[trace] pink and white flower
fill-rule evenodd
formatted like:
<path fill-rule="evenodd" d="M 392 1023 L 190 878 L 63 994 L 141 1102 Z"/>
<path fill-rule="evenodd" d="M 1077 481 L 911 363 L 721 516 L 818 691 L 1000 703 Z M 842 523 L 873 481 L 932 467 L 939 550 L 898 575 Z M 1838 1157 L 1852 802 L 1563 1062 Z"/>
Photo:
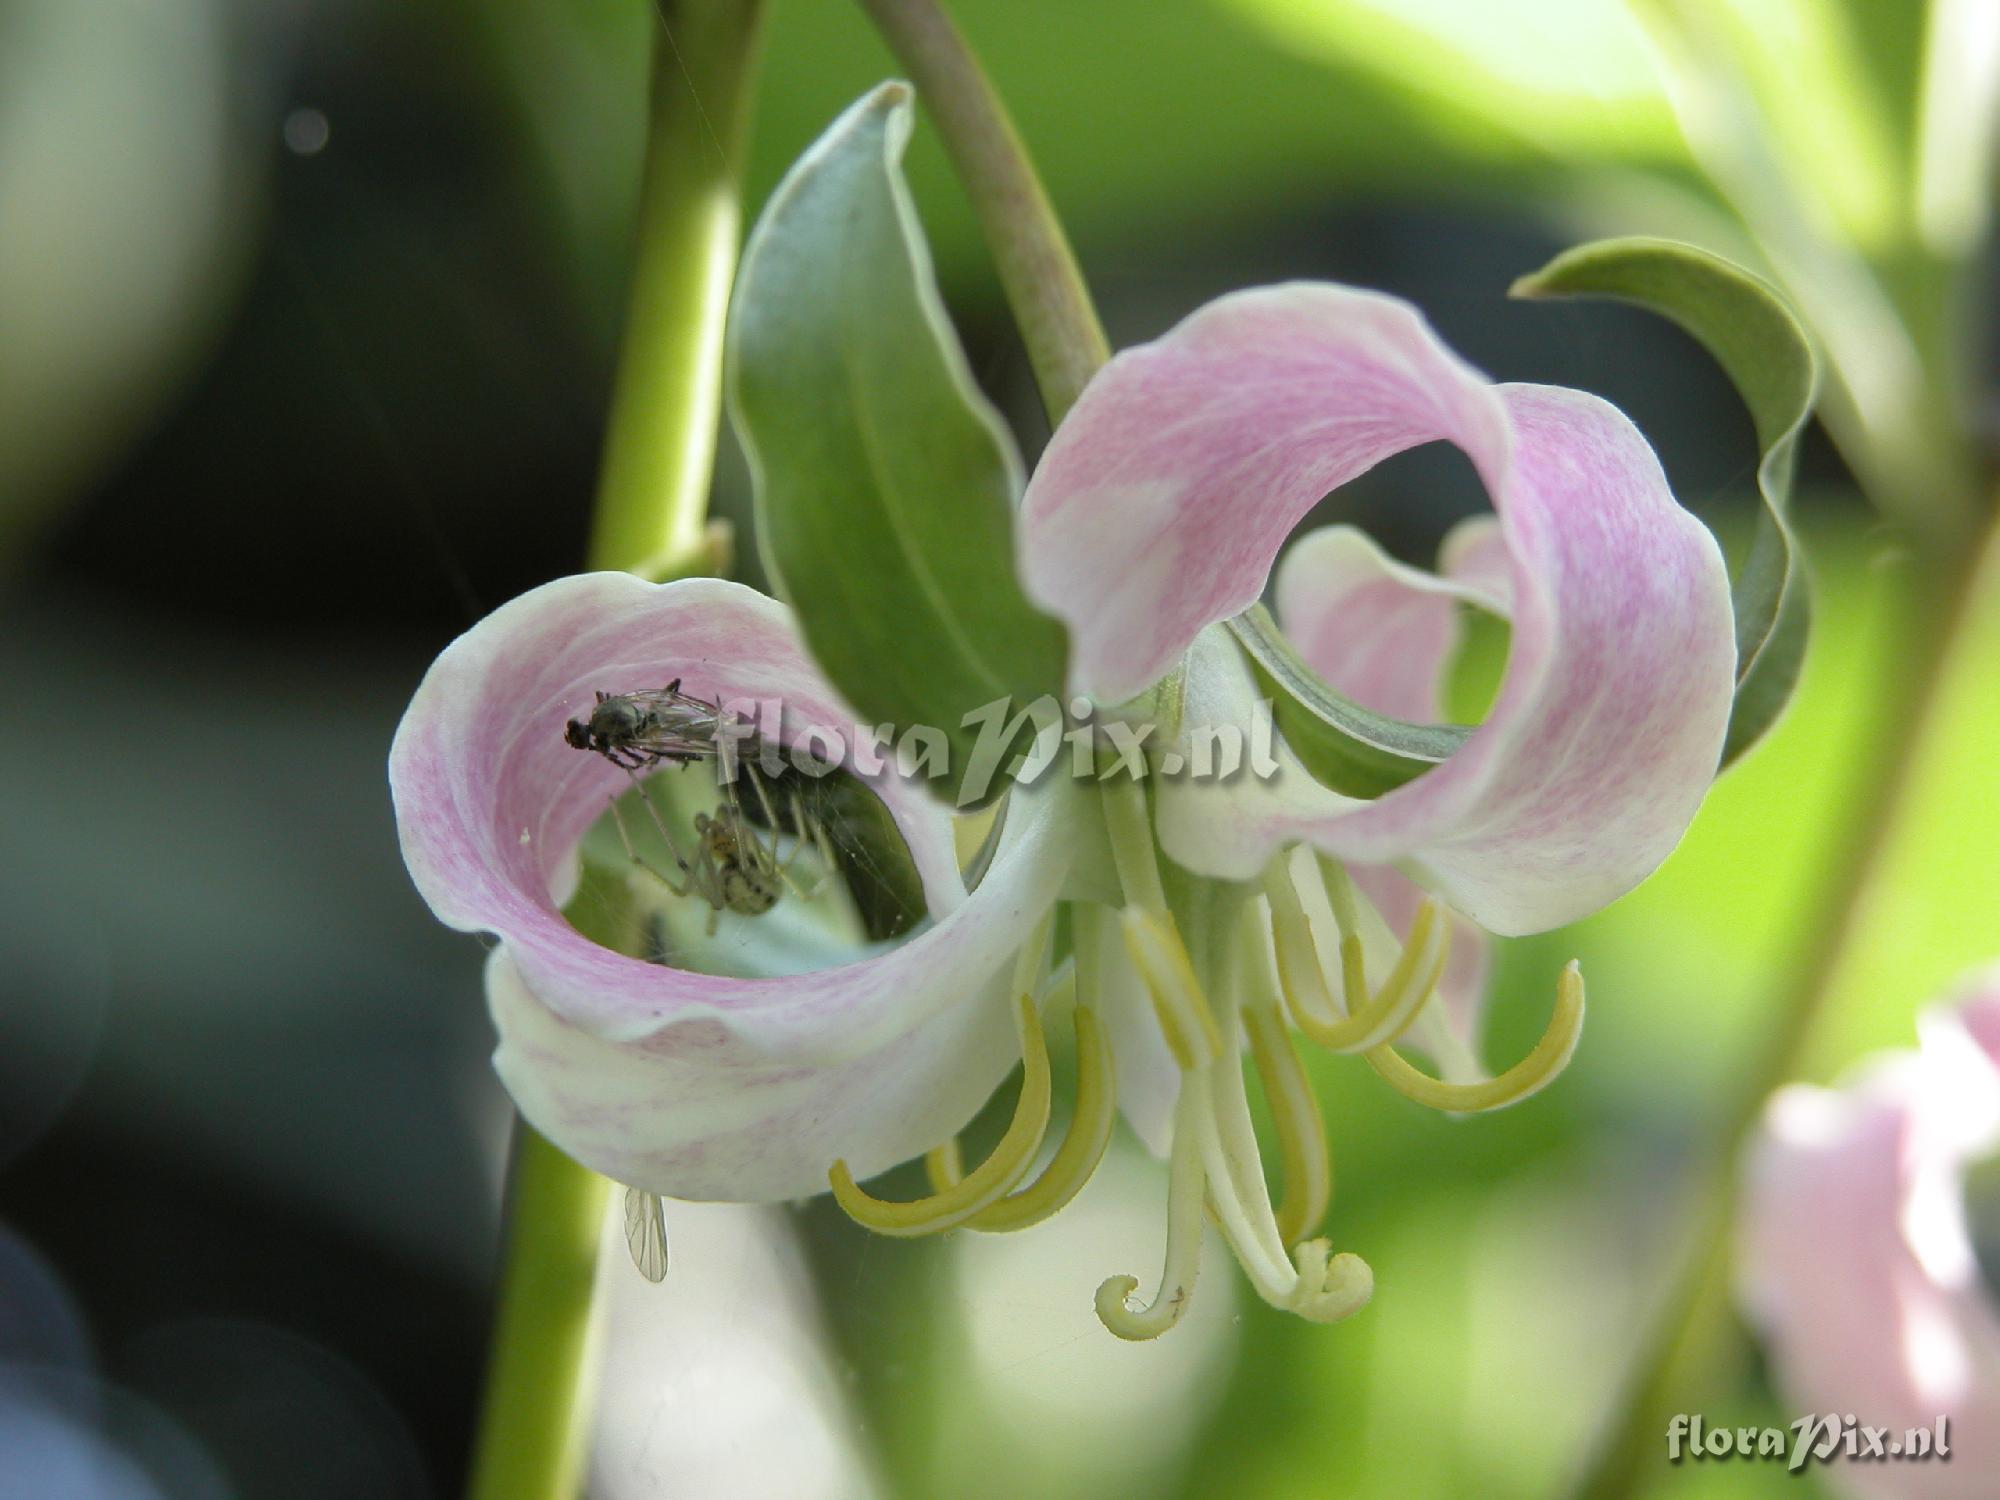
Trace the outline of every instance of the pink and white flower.
<path fill-rule="evenodd" d="M 392 746 L 390 772 L 405 860 L 420 892 L 445 924 L 498 938 L 487 968 L 488 997 L 501 1038 L 495 1064 L 526 1118 L 580 1161 L 628 1185 L 681 1198 L 774 1201 L 823 1191 L 830 1162 L 844 1156 L 865 1176 L 912 1157 L 962 1127 L 1020 1056 L 1008 1008 L 991 983 L 1057 897 L 1070 851 L 1056 816 L 1021 816 L 977 892 L 968 896 L 959 873 L 949 814 L 914 785 L 886 773 L 873 783 L 910 849 L 934 923 L 889 952 L 803 973 L 730 978 L 669 967 L 598 946 L 562 915 L 578 884 L 578 843 L 626 780 L 608 761 L 564 744 L 562 724 L 588 709 L 595 693 L 657 688 L 676 679 L 708 702 L 779 699 L 798 729 L 832 728 L 851 744 L 856 719 L 809 662 L 783 606 L 742 585 L 705 579 L 654 585 L 623 573 L 560 578 L 503 606 L 445 649 L 420 685 Z"/>
<path fill-rule="evenodd" d="M 1144 1139 L 1171 1157 L 1167 1265 L 1150 1306 L 1128 1305 L 1133 1277 L 1108 1280 L 1098 1310 L 1115 1333 L 1144 1338 L 1171 1326 L 1191 1289 L 1205 1204 L 1265 1299 L 1319 1321 L 1347 1315 L 1369 1297 L 1368 1267 L 1309 1234 L 1326 1209 L 1325 1144 L 1290 1034 L 1358 1055 L 1413 1098 L 1463 1112 L 1512 1103 L 1555 1076 L 1577 1041 L 1583 990 L 1572 965 L 1543 1045 L 1495 1079 L 1477 1061 L 1487 932 L 1534 932 L 1587 914 L 1641 881 L 1674 847 L 1714 775 L 1733 692 L 1734 649 L 1727 580 L 1714 539 L 1675 503 L 1650 448 L 1614 408 L 1572 390 L 1491 384 L 1448 352 L 1415 311 L 1388 296 L 1300 283 L 1227 296 L 1103 369 L 1058 431 L 1023 497 L 1017 546 L 1027 591 L 1072 631 L 1071 689 L 1128 717 L 1160 714 L 1166 744 L 1204 722 L 1248 724 L 1259 693 L 1223 622 L 1265 596 L 1287 535 L 1322 494 L 1404 447 L 1443 438 L 1468 453 L 1497 512 L 1452 534 L 1436 576 L 1394 562 L 1348 527 L 1305 536 L 1277 569 L 1274 606 L 1296 649 L 1332 686 L 1380 714 L 1434 722 L 1465 605 L 1508 619 L 1512 654 L 1493 710 L 1444 763 L 1370 801 L 1322 787 L 1281 743 L 1274 779 L 1042 782 L 1010 792 L 998 853 L 968 892 L 947 811 L 892 774 L 869 779 L 908 844 L 933 920 L 889 948 L 827 953 L 801 971 L 718 978 L 599 948 L 562 916 L 577 881 L 577 847 L 623 773 L 562 743 L 561 726 L 601 692 L 656 688 L 676 679 L 705 700 L 782 697 L 795 724 L 850 730 L 854 717 L 812 664 L 784 607 L 726 582 L 645 583 L 616 574 L 561 579 L 508 604 L 447 649 L 418 690 L 392 750 L 391 775 L 405 855 L 420 890 L 444 922 L 497 937 L 487 973 L 503 1078 L 529 1120 L 586 1165 L 661 1196 L 771 1200 L 831 1187 L 851 1214 L 888 1234 L 1019 1227 L 1060 1207 L 1097 1161 L 1117 1098 Z M 1050 1105 L 1039 1006 L 1075 989 L 1081 1079 L 1070 1135 L 1029 1182 Z M 988 1162 L 961 1173 L 953 1138 L 1019 1058 L 1025 1067 L 1015 1126 Z M 1245 1043 L 1280 1126 L 1286 1192 L 1270 1201 L 1244 1091 Z M 854 1180 L 927 1151 L 935 1196 L 901 1205 L 870 1197 Z M 1419 1073 L 1395 1050 L 1406 1039 L 1430 1054 L 1443 1079 Z"/>

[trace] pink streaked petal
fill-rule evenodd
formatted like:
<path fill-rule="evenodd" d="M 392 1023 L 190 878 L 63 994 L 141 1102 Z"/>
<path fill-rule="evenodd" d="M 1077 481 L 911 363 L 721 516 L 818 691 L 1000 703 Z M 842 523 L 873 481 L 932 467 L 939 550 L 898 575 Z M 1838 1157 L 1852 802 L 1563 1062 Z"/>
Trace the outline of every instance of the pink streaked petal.
<path fill-rule="evenodd" d="M 810 663 L 782 605 L 739 585 L 709 579 L 652 585 L 622 573 L 558 579 L 507 604 L 441 653 L 411 703 L 391 751 L 390 772 L 405 860 L 421 893 L 446 924 L 498 936 L 528 989 L 563 1020 L 609 1041 L 634 1041 L 685 1023 L 713 1021 L 753 1047 L 790 1060 L 850 1058 L 871 1052 L 982 988 L 1045 910 L 1070 858 L 1059 807 L 1070 790 L 1056 778 L 1016 804 L 1003 845 L 976 898 L 968 899 L 958 875 L 949 817 L 920 788 L 887 773 L 868 777 L 911 848 L 935 923 L 883 955 L 802 976 L 732 979 L 689 973 L 613 953 L 583 938 L 561 917 L 560 904 L 574 887 L 576 845 L 626 779 L 613 765 L 563 742 L 564 720 L 587 712 L 596 691 L 625 692 L 682 679 L 684 692 L 714 701 L 782 699 L 788 743 L 812 727 L 834 731 L 853 747 L 856 722 Z"/>
<path fill-rule="evenodd" d="M 1443 717 L 1440 689 L 1444 670 L 1460 636 L 1457 613 L 1460 600 L 1488 604 L 1487 597 L 1389 558 L 1369 536 L 1355 528 L 1343 525 L 1320 528 L 1301 537 L 1284 557 L 1275 575 L 1274 606 L 1278 623 L 1303 660 L 1332 688 L 1373 711 L 1408 721 L 1439 722 Z"/>
<path fill-rule="evenodd" d="M 504 946 L 489 957 L 487 1000 L 500 1037 L 494 1066 L 526 1119 L 571 1157 L 620 1182 L 672 1197 L 751 1202 L 784 1200 L 824 1192 L 831 1162 L 842 1157 L 862 1179 L 923 1152 L 964 1127 L 1020 1057 L 1010 1009 L 997 981 L 873 1049 L 840 1063 L 815 1066 L 775 1060 L 747 1044 L 719 1020 L 691 1020 L 631 1041 L 609 1041 L 564 1020 L 530 991 Z"/>
<path fill-rule="evenodd" d="M 1513 566 L 1502 525 L 1496 515 L 1482 514 L 1465 518 L 1449 529 L 1439 548 L 1439 573 L 1467 591 L 1468 600 L 1503 618 L 1512 618 Z"/>
<path fill-rule="evenodd" d="M 1508 420 L 1494 389 L 1443 346 L 1414 308 L 1396 298 L 1334 285 L 1293 283 L 1235 293 L 1201 308 L 1156 342 L 1122 352 L 1091 382 L 1050 443 L 1028 486 L 1021 513 L 1022 569 L 1028 593 L 1072 627 L 1072 685 L 1108 701 L 1129 698 L 1163 675 L 1204 628 L 1258 601 L 1287 533 L 1323 495 L 1403 449 L 1438 438 L 1453 441 L 1470 456 L 1491 490 L 1499 489 L 1507 470 Z"/>
<path fill-rule="evenodd" d="M 1202 810 L 1161 804 L 1161 839 L 1177 859 L 1207 874 L 1247 878 L 1283 843 L 1302 838 L 1339 857 L 1369 864 L 1397 864 L 1491 932 L 1516 934 L 1547 929 L 1596 910 L 1643 880 L 1677 844 L 1713 777 L 1733 692 L 1734 646 L 1727 577 L 1709 532 L 1675 503 L 1650 448 L 1616 409 L 1583 393 L 1545 387 L 1496 387 L 1513 430 L 1513 456 L 1495 502 L 1512 565 L 1513 630 L 1507 672 L 1492 712 L 1448 762 L 1372 802 L 1358 803 L 1319 788 L 1294 764 L 1272 782 L 1184 787 L 1175 802 L 1217 804 Z M 1213 712 L 1248 713 L 1241 674 L 1214 694 Z"/>

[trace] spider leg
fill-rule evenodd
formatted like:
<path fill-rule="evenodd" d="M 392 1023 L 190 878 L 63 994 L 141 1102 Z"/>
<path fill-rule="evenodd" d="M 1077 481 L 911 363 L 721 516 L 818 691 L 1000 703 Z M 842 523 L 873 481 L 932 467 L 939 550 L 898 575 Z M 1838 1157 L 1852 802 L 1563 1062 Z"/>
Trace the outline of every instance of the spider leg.
<path fill-rule="evenodd" d="M 678 898 L 685 898 L 693 887 L 691 883 L 679 885 L 638 854 L 633 844 L 615 797 L 610 804 L 613 820 L 626 853 L 634 866 L 643 870 L 661 883 Z M 681 863 L 682 872 L 687 872 L 687 865 Z M 677 851 L 674 858 L 679 862 Z"/>
<path fill-rule="evenodd" d="M 774 840 L 779 830 L 779 825 L 776 814 L 763 778 L 752 768 L 749 773 L 766 826 L 771 830 Z"/>
<path fill-rule="evenodd" d="M 704 837 L 697 851 L 695 865 L 689 871 L 690 885 L 698 891 L 709 906 L 705 933 L 712 938 L 717 934 L 720 916 L 725 904 L 721 871 L 716 866 L 710 842 Z"/>
<path fill-rule="evenodd" d="M 806 813 L 801 796 L 795 787 L 789 796 L 789 812 L 795 828 L 795 845 L 782 863 L 775 865 L 775 872 L 794 893 L 806 900 L 815 899 L 836 867 L 824 824 Z M 809 844 L 817 850 L 823 863 L 822 874 L 808 887 L 803 886 L 791 876 L 791 868 Z"/>

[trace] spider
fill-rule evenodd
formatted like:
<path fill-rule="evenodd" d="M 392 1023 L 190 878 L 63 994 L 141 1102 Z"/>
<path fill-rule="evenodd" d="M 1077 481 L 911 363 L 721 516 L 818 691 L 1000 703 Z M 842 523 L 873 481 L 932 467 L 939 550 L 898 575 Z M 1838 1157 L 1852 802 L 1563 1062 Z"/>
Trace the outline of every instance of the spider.
<path fill-rule="evenodd" d="M 710 906 L 706 932 L 713 937 L 723 910 L 754 917 L 772 909 L 786 888 L 798 889 L 789 871 L 808 844 L 817 849 L 827 869 L 835 867 L 824 824 L 807 813 L 795 787 L 789 794 L 787 810 L 798 840 L 789 854 L 780 859 L 777 846 L 779 822 L 762 776 L 750 769 L 746 774 L 756 792 L 765 826 L 762 830 L 746 814 L 732 781 L 723 785 L 723 797 L 713 813 L 697 812 L 692 823 L 696 842 L 692 854 L 685 854 L 641 781 L 633 777 L 640 798 L 680 872 L 678 882 L 639 855 L 615 801 L 612 805 L 613 818 L 629 859 L 679 897 L 698 896 Z M 800 892 L 810 900 L 811 891 Z"/>

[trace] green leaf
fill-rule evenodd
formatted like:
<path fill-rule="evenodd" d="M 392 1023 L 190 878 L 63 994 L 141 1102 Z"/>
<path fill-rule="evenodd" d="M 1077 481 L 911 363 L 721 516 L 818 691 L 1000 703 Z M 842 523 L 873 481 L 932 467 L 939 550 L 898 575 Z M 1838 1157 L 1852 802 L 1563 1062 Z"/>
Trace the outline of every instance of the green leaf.
<path fill-rule="evenodd" d="M 1228 628 L 1248 657 L 1263 690 L 1272 698 L 1275 724 L 1289 746 L 1313 776 L 1323 784 L 1350 796 L 1374 797 L 1417 778 L 1462 746 L 1472 731 L 1468 726 L 1415 724 L 1379 715 L 1333 690 L 1306 665 L 1280 631 L 1268 610 L 1261 603 L 1227 621 Z"/>
<path fill-rule="evenodd" d="M 950 747 L 946 794 L 977 801 L 980 764 L 996 752 L 965 719 L 998 702 L 1020 706 L 1062 693 L 1067 651 L 1064 628 L 1028 604 L 1014 572 L 1013 508 L 1022 484 L 1020 460 L 998 415 L 978 392 L 945 313 L 899 162 L 912 127 L 911 91 L 891 82 L 851 106 L 794 167 L 769 202 L 746 247 L 732 311 L 728 379 L 732 415 L 755 476 L 759 538 L 771 575 L 797 612 L 805 640 L 825 674 L 861 715 L 874 722 L 936 729 Z M 1032 731 L 1014 733 L 1003 763 Z"/>
<path fill-rule="evenodd" d="M 1711 252 L 1671 241 L 1626 237 L 1576 247 L 1515 284 L 1511 294 L 1523 297 L 1602 296 L 1637 304 L 1676 322 L 1709 350 L 1733 381 L 1752 415 L 1761 452 L 1757 479 L 1763 502 L 1756 535 L 1733 583 L 1738 661 L 1735 700 L 1721 761 L 1726 767 L 1768 731 L 1792 696 L 1803 658 L 1810 616 L 1805 566 L 1787 515 L 1799 439 L 1819 389 L 1816 359 L 1805 333 L 1775 288 Z"/>

